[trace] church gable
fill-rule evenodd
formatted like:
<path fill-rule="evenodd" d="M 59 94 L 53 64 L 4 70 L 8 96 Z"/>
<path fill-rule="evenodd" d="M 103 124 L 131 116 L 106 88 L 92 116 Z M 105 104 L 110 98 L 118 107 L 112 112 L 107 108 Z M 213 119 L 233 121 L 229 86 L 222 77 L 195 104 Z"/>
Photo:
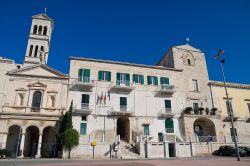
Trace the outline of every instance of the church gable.
<path fill-rule="evenodd" d="M 63 79 L 68 78 L 67 76 L 49 67 L 45 65 L 33 65 L 35 66 L 30 66 L 22 68 L 21 69 L 8 72 L 8 75 L 17 75 L 22 76 L 45 77 L 58 78 Z"/>

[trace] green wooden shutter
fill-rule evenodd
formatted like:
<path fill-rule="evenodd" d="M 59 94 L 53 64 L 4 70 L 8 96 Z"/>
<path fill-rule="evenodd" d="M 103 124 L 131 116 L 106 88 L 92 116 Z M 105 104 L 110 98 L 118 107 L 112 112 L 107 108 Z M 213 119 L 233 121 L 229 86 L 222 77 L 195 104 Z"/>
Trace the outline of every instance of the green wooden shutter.
<path fill-rule="evenodd" d="M 151 78 L 151 76 L 147 76 L 147 84 L 150 85 L 152 84 L 152 82 L 150 78 Z"/>
<path fill-rule="evenodd" d="M 167 84 L 168 86 L 169 82 L 169 78 L 163 77 L 161 77 L 160 80 L 160 84 L 163 85 Z"/>
<path fill-rule="evenodd" d="M 120 73 L 117 73 L 116 78 L 116 84 L 119 85 L 120 85 Z"/>
<path fill-rule="evenodd" d="M 107 72 L 107 81 L 111 81 L 111 72 Z"/>
<path fill-rule="evenodd" d="M 171 118 L 166 118 L 165 123 L 165 128 L 171 129 L 169 128 L 173 129 L 174 127 L 173 123 L 173 119 Z"/>
<path fill-rule="evenodd" d="M 149 125 L 143 125 L 144 129 L 144 135 L 149 135 Z"/>
<path fill-rule="evenodd" d="M 155 80 L 155 85 L 158 85 L 158 77 L 155 76 L 154 78 Z"/>
<path fill-rule="evenodd" d="M 133 74 L 133 81 L 134 83 L 138 83 L 138 79 L 137 78 L 136 80 L 137 76 L 136 74 Z"/>
<path fill-rule="evenodd" d="M 129 86 L 130 84 L 130 74 L 126 74 L 126 86 Z"/>
<path fill-rule="evenodd" d="M 86 135 L 87 123 L 81 123 L 80 126 L 80 135 Z"/>
<path fill-rule="evenodd" d="M 171 100 L 165 100 L 165 108 L 171 108 Z"/>
<path fill-rule="evenodd" d="M 79 69 L 78 72 L 78 80 L 80 83 L 83 79 L 83 69 Z"/>
<path fill-rule="evenodd" d="M 141 79 L 141 84 L 144 84 L 144 76 L 142 75 L 140 75 Z"/>
<path fill-rule="evenodd" d="M 102 79 L 102 71 L 99 71 L 98 74 L 98 80 L 101 81 Z"/>
<path fill-rule="evenodd" d="M 90 69 L 84 69 L 84 77 L 86 77 L 90 78 Z"/>

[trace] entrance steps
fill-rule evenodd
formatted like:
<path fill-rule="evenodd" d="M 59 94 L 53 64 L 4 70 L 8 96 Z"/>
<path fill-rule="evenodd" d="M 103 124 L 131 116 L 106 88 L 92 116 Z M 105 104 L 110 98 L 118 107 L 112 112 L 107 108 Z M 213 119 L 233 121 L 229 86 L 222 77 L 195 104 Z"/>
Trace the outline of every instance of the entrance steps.
<path fill-rule="evenodd" d="M 139 157 L 139 155 L 135 147 L 130 145 L 130 144 L 126 142 L 121 140 L 120 143 L 121 158 L 124 159 L 138 159 Z"/>

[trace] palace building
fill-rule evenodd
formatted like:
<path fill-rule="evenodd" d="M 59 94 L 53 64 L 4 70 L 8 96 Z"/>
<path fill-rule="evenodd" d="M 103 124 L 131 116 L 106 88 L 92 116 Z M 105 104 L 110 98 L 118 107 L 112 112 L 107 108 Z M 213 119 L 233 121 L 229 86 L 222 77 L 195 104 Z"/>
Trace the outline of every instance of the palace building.
<path fill-rule="evenodd" d="M 6 148 L 13 157 L 18 149 L 19 157 L 59 157 L 67 152 L 59 149 L 56 137 L 61 118 L 69 108 L 71 101 L 73 105 L 73 126 L 80 134 L 80 145 L 72 150 L 72 157 L 79 158 L 92 158 L 92 152 L 91 141 L 97 141 L 96 156 L 100 158 L 118 157 L 127 158 L 133 158 L 144 157 L 148 158 L 181 157 L 209 154 L 221 145 L 227 144 L 232 145 L 234 140 L 243 145 L 250 145 L 250 137 L 248 133 L 250 113 L 250 85 L 228 83 L 230 101 L 229 106 L 233 109 L 237 140 L 232 139 L 231 134 L 232 129 L 229 122 L 226 104 L 224 87 L 221 82 L 209 80 L 205 56 L 202 51 L 188 44 L 171 47 L 165 55 L 154 65 L 148 65 L 79 57 L 73 56 L 69 57 L 70 63 L 69 75 L 64 74 L 52 68 L 47 65 L 50 46 L 50 41 L 54 24 L 53 20 L 45 14 L 39 14 L 32 17 L 32 23 L 23 64 L 17 64 L 12 60 L 0 57 L 0 75 L 1 79 L 0 92 L 0 142 L 1 148 Z"/>

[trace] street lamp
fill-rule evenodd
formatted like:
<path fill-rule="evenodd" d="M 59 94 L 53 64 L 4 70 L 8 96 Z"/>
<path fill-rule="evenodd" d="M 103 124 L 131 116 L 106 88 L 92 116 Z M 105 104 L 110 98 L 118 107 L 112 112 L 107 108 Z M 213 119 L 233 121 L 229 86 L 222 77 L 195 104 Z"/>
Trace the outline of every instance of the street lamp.
<path fill-rule="evenodd" d="M 224 72 L 223 65 L 225 62 L 225 60 L 221 58 L 221 55 L 224 54 L 224 50 L 220 49 L 217 55 L 214 56 L 214 58 L 219 60 L 221 65 L 221 70 L 223 78 L 225 91 L 226 95 L 227 105 L 229 116 L 229 117 L 231 124 L 233 137 L 235 145 L 236 153 L 237 161 L 240 161 L 239 150 L 238 151 L 238 146 L 236 138 L 236 134 L 233 122 L 234 117 L 233 114 L 231 106 L 229 103 L 229 100 L 227 88 L 225 76 Z"/>

